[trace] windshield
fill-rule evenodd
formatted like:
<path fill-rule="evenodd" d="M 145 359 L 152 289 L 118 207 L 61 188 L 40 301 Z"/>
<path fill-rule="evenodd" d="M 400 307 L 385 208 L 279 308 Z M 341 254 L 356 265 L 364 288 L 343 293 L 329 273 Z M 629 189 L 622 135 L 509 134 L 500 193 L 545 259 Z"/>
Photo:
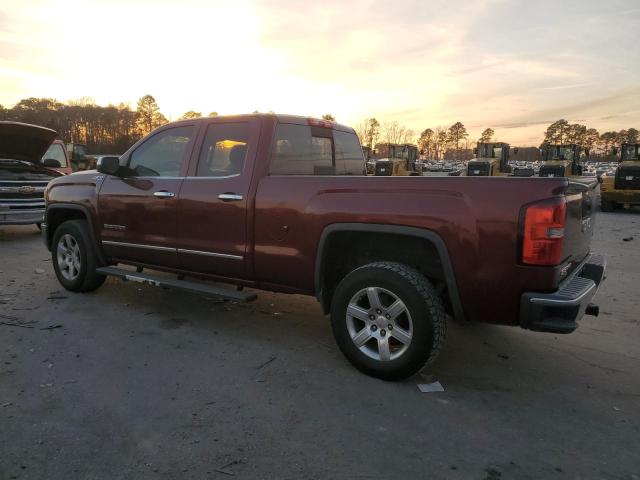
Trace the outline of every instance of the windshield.
<path fill-rule="evenodd" d="M 622 150 L 622 155 L 621 160 L 625 161 L 626 160 L 638 160 L 639 158 L 638 152 L 639 148 L 639 145 L 625 145 Z"/>
<path fill-rule="evenodd" d="M 53 159 L 59 162 L 61 167 L 68 167 L 67 163 L 65 153 L 62 145 L 58 143 L 53 143 L 49 148 L 45 154 L 43 155 L 42 160 L 49 159 Z"/>

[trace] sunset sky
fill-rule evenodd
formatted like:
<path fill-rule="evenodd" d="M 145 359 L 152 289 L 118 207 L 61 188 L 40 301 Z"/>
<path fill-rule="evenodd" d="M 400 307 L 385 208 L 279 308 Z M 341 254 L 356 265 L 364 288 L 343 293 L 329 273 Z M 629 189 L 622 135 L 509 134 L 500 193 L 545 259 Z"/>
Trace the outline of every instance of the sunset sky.
<path fill-rule="evenodd" d="M 640 4 L 639 0 L 573 1 L 492 0 L 446 1 L 412 0 L 363 0 L 306 2 L 297 0 L 247 1 L 78 0 L 70 1 L 2 0 L 0 4 L 0 105 L 11 106 L 25 96 L 51 97 L 64 101 L 86 96 L 101 104 L 125 102 L 135 107 L 136 99 L 149 92 L 156 98 L 164 114 L 175 119 L 188 110 L 226 114 L 258 110 L 316 116 L 331 112 L 339 122 L 354 126 L 364 118 L 374 116 L 382 122 L 395 120 L 418 132 L 428 127 L 447 126 L 458 120 L 465 124 L 474 140 L 486 126 L 496 129 L 496 138 L 517 145 L 539 145 L 546 125 L 560 117 L 604 130 L 640 127 Z"/>

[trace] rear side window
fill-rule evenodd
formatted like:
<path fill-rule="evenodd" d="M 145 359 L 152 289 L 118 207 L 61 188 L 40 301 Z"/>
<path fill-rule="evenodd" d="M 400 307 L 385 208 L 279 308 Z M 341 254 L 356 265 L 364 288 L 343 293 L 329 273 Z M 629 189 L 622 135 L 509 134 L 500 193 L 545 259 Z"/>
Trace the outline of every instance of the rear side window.
<path fill-rule="evenodd" d="M 355 134 L 341 131 L 334 131 L 335 153 L 338 170 L 343 170 L 345 175 L 365 175 L 365 162 L 363 152 L 359 140 Z"/>
<path fill-rule="evenodd" d="M 61 167 L 67 167 L 66 155 L 64 149 L 62 145 L 58 143 L 53 143 L 44 155 L 42 160 L 49 159 L 53 159 L 59 162 Z"/>
<path fill-rule="evenodd" d="M 130 158 L 129 168 L 138 176 L 175 176 L 179 175 L 180 169 L 187 147 L 194 133 L 194 126 L 183 126 L 164 130 L 154 135 L 142 143 L 132 154 Z"/>
<path fill-rule="evenodd" d="M 221 123 L 209 125 L 200 155 L 196 175 L 202 177 L 221 177 L 239 175 L 243 169 L 246 155 L 249 132 L 248 124 L 244 122 L 237 123 Z"/>
<path fill-rule="evenodd" d="M 363 174 L 364 158 L 356 135 L 325 128 L 293 124 L 278 124 L 276 128 L 270 166 L 270 174 L 277 175 L 339 175 L 352 174 L 359 175 Z"/>

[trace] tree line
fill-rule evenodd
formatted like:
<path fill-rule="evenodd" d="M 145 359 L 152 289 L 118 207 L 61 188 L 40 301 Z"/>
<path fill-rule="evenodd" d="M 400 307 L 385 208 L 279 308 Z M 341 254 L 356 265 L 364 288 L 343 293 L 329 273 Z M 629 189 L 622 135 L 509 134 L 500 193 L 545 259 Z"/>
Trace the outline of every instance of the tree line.
<path fill-rule="evenodd" d="M 640 133 L 635 127 L 616 131 L 607 131 L 600 134 L 597 129 L 580 124 L 572 124 L 563 118 L 550 124 L 545 131 L 542 143 L 539 148 L 543 148 L 548 144 L 576 144 L 584 148 L 590 158 L 603 159 L 611 156 L 625 143 L 640 143 Z M 454 159 L 465 160 L 473 157 L 473 148 L 476 142 L 491 142 L 496 134 L 494 128 L 486 128 L 474 142 L 463 123 L 458 121 L 448 127 L 425 128 L 415 141 L 422 155 L 429 159 Z M 366 118 L 354 128 L 363 145 L 373 149 L 377 143 L 413 143 L 414 132 L 393 122 L 380 123 L 376 118 Z M 528 159 L 539 159 L 541 155 L 535 153 L 536 148 L 520 148 Z"/>
<path fill-rule="evenodd" d="M 0 105 L 0 120 L 16 121 L 44 126 L 57 131 L 60 137 L 66 142 L 85 144 L 90 153 L 122 153 L 138 140 L 151 131 L 169 121 L 162 113 L 153 95 L 145 95 L 138 100 L 135 110 L 123 102 L 117 105 L 99 106 L 92 99 L 87 97 L 63 103 L 51 98 L 37 98 L 33 97 L 21 100 L 9 109 Z M 185 119 L 201 117 L 202 113 L 189 110 L 181 118 Z M 211 112 L 208 116 L 217 116 L 217 112 Z"/>
<path fill-rule="evenodd" d="M 45 126 L 56 130 L 64 141 L 86 144 L 90 153 L 122 153 L 137 140 L 156 128 L 168 122 L 154 97 L 147 94 L 139 99 L 134 110 L 128 104 L 120 103 L 116 105 L 100 106 L 87 97 L 63 103 L 51 98 L 29 98 L 21 100 L 10 108 L 0 107 L 0 120 L 9 120 Z M 416 144 L 423 155 L 431 159 L 472 159 L 474 143 L 463 123 L 458 121 L 448 127 L 427 128 L 418 135 L 411 129 L 401 125 L 396 121 L 379 122 L 376 118 L 366 118 L 354 128 L 363 146 L 374 148 L 377 143 Z M 541 148 L 546 144 L 575 143 L 588 150 L 591 157 L 608 157 L 624 143 L 640 143 L 640 132 L 634 128 L 600 133 L 594 128 L 561 119 L 550 124 L 545 131 Z M 496 134 L 493 128 L 486 128 L 476 141 L 490 142 Z M 181 119 L 199 118 L 203 116 L 202 112 L 190 110 L 182 115 Z M 335 117 L 329 112 L 321 117 L 326 120 L 335 121 Z M 219 115 L 215 111 L 207 115 L 213 117 Z"/>
<path fill-rule="evenodd" d="M 451 158 L 464 159 L 470 158 L 472 151 L 469 147 L 469 135 L 464 125 L 460 122 L 456 122 L 448 128 L 442 127 L 428 128 L 421 132 L 417 140 L 417 145 L 421 154 L 431 159 Z M 396 144 L 415 143 L 415 131 L 400 125 L 396 121 L 380 123 L 376 118 L 366 118 L 355 127 L 356 133 L 360 139 L 362 145 L 374 149 L 377 143 L 391 143 Z M 487 129 L 483 134 L 486 142 L 493 136 L 493 130 Z"/>
<path fill-rule="evenodd" d="M 549 125 L 545 132 L 543 141 L 541 148 L 546 144 L 577 144 L 586 149 L 589 149 L 590 156 L 598 156 L 605 157 L 613 154 L 614 150 L 619 148 L 625 143 L 630 143 L 634 144 L 640 142 L 640 132 L 634 128 L 625 129 L 618 131 L 607 131 L 600 134 L 596 128 L 589 128 L 585 125 L 579 124 L 570 124 L 566 119 L 561 119 Z"/>

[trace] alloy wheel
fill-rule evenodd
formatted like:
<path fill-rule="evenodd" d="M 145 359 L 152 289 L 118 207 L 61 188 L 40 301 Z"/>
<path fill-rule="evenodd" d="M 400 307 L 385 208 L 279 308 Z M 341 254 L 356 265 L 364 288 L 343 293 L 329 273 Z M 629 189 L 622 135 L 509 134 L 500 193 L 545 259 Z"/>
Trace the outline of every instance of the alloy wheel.
<path fill-rule="evenodd" d="M 406 352 L 411 343 L 413 332 L 413 323 L 408 309 L 404 302 L 394 293 L 386 289 L 378 287 L 368 287 L 357 292 L 350 300 L 347 308 L 346 317 L 347 326 L 351 339 L 358 349 L 370 358 L 380 361 L 389 361 L 397 359 Z"/>
<path fill-rule="evenodd" d="M 58 240 L 57 251 L 57 261 L 59 270 L 62 276 L 67 280 L 72 281 L 76 279 L 79 275 L 81 266 L 80 249 L 77 241 L 71 234 L 65 234 Z"/>

